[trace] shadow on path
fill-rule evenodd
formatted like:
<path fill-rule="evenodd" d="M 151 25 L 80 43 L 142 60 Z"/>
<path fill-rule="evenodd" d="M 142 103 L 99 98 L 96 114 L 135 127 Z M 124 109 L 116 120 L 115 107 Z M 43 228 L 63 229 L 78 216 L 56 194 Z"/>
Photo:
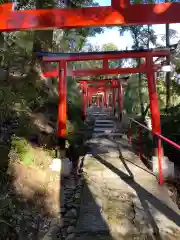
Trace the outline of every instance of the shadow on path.
<path fill-rule="evenodd" d="M 112 240 L 114 239 L 111 234 L 110 231 L 108 224 L 107 224 L 102 215 L 102 206 L 100 206 L 97 202 L 88 186 L 88 184 L 85 179 L 81 197 L 81 205 L 79 217 L 77 224 L 76 233 L 76 239 L 105 239 Z"/>
<path fill-rule="evenodd" d="M 96 154 L 92 154 L 99 162 L 103 164 L 112 171 L 116 174 L 133 189 L 135 190 L 144 209 L 148 217 L 149 222 L 154 230 L 154 234 L 158 237 L 155 239 L 161 239 L 159 234 L 159 230 L 154 219 L 153 218 L 152 214 L 150 212 L 148 204 L 149 203 L 168 218 L 169 219 L 174 222 L 177 226 L 180 226 L 180 215 L 178 214 L 172 209 L 166 205 L 155 196 L 149 192 L 141 186 L 135 181 L 129 178 L 128 175 L 123 172 L 115 167 L 110 163 L 104 160 L 103 158 Z M 159 191 L 161 191 L 161 187 L 159 187 Z"/>
<path fill-rule="evenodd" d="M 155 175 L 149 170 L 148 170 L 149 169 L 151 168 L 148 163 L 150 162 L 146 160 L 148 159 L 143 156 L 142 155 L 142 159 L 143 157 L 142 162 L 145 166 L 145 168 L 137 164 L 133 162 L 126 158 L 124 158 L 121 152 L 121 146 L 124 149 L 126 149 L 130 151 L 136 155 L 138 155 L 138 151 L 132 148 L 132 146 L 129 146 L 128 142 L 123 144 L 122 142 L 116 142 L 114 139 L 110 138 L 109 137 L 109 141 L 110 141 L 116 144 L 117 146 L 117 148 L 119 152 L 119 156 L 121 160 L 123 159 L 125 161 L 130 163 L 146 172 L 147 172 L 152 175 Z M 127 141 L 126 139 L 125 141 Z M 149 168 L 147 169 L 146 168 L 147 168 Z"/>

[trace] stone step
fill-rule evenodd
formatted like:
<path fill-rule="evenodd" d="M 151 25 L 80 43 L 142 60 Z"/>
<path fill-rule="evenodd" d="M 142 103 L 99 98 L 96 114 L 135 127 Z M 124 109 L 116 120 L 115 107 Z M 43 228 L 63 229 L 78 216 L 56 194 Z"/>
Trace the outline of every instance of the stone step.
<path fill-rule="evenodd" d="M 110 123 L 108 124 L 104 123 L 98 124 L 100 123 L 95 123 L 95 127 L 114 127 L 114 124 Z"/>
<path fill-rule="evenodd" d="M 97 123 L 113 123 L 114 125 L 114 121 L 112 120 L 102 119 L 98 119 L 94 122 Z"/>
<path fill-rule="evenodd" d="M 111 128 L 94 128 L 93 130 L 94 132 L 98 132 L 111 131 L 114 129 L 115 131 L 114 127 L 113 129 Z"/>
<path fill-rule="evenodd" d="M 75 240 L 113 240 L 111 235 L 107 233 L 108 234 L 100 234 L 98 231 L 97 233 L 93 233 L 92 235 L 92 233 L 78 234 L 76 236 Z"/>
<path fill-rule="evenodd" d="M 107 112 L 95 112 L 91 113 L 92 115 L 97 114 L 107 114 Z"/>
<path fill-rule="evenodd" d="M 94 129 L 92 129 L 96 132 L 109 131 L 116 131 L 118 130 L 114 127 L 116 126 L 94 126 Z"/>
<path fill-rule="evenodd" d="M 93 133 L 93 137 L 101 137 L 110 136 L 108 137 L 120 136 L 120 137 L 124 135 L 121 133 L 115 132 L 117 133 Z"/>
<path fill-rule="evenodd" d="M 92 233 L 90 232 L 82 234 L 77 234 L 74 240 L 114 240 L 114 238 L 110 233 L 106 233 L 94 232 Z M 118 240 L 136 240 L 134 239 L 140 240 L 144 240 L 146 239 L 152 240 L 152 238 L 151 237 L 147 239 L 148 238 L 146 238 L 147 236 L 143 234 L 135 234 L 137 235 L 133 234 L 133 235 L 128 234 L 125 238 L 125 236 L 121 237 L 119 235 Z"/>
<path fill-rule="evenodd" d="M 109 115 L 105 114 L 93 114 L 89 116 L 96 117 L 107 117 Z"/>

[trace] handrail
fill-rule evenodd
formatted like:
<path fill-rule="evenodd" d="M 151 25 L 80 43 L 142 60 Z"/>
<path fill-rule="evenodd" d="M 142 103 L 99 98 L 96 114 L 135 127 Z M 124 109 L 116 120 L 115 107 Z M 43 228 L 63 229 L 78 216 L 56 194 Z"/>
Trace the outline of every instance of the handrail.
<path fill-rule="evenodd" d="M 140 123 L 132 118 L 127 118 L 129 119 L 133 122 L 145 129 L 152 133 L 154 135 L 155 135 L 171 145 L 177 149 L 180 150 L 180 145 L 169 139 L 161 134 L 153 132 L 153 131 L 144 125 Z"/>
<path fill-rule="evenodd" d="M 159 184 L 163 184 L 163 179 L 162 162 L 162 151 L 161 140 L 165 141 L 166 142 L 175 148 L 179 150 L 180 150 L 180 145 L 179 145 L 173 141 L 162 135 L 158 133 L 154 132 L 146 126 L 137 121 L 132 118 L 128 117 L 129 121 L 130 119 L 130 124 L 128 129 L 128 133 L 129 143 L 132 144 L 132 138 L 131 125 L 131 121 L 139 126 L 139 156 L 141 160 L 142 158 L 142 133 L 141 129 L 143 128 L 152 133 L 152 135 L 157 136 L 158 138 L 158 146 L 157 144 L 158 151 L 158 155 L 159 173 Z"/>

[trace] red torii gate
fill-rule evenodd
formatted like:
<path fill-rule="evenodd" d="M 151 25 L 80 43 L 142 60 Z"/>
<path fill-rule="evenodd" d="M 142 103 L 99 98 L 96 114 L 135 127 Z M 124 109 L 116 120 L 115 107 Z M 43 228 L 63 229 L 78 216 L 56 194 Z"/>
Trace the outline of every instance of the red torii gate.
<path fill-rule="evenodd" d="M 57 9 L 23 10 L 13 11 L 14 6 L 12 3 L 0 5 L 0 17 L 2 21 L 0 23 L 0 31 L 14 31 L 30 29 L 35 29 L 70 28 L 88 27 L 107 26 L 130 25 L 139 25 L 156 24 L 175 23 L 180 22 L 180 3 L 172 3 L 172 2 L 152 4 L 131 4 L 129 0 L 111 0 L 111 6 L 103 7 L 96 7 L 77 8 L 73 9 L 69 8 Z"/>
<path fill-rule="evenodd" d="M 154 74 L 157 70 L 159 66 L 155 65 L 153 62 L 153 57 L 167 57 L 170 53 L 170 49 L 155 49 L 151 50 L 143 50 L 138 52 L 133 50 L 131 51 L 126 51 L 104 52 L 82 53 L 49 53 L 49 56 L 44 56 L 43 59 L 46 62 L 59 62 L 58 72 L 59 82 L 59 94 L 58 127 L 59 125 L 58 137 L 62 139 L 66 137 L 66 76 L 91 76 L 117 74 L 126 74 L 144 72 L 146 73 L 148 81 L 149 96 L 150 102 L 150 108 L 152 116 L 152 128 L 153 132 L 161 133 L 160 120 L 160 115 L 158 105 L 158 97 L 156 91 L 155 80 L 155 76 Z M 115 59 L 121 59 L 124 58 L 144 58 L 145 62 L 138 67 L 128 68 L 109 68 L 108 60 Z M 87 69 L 75 70 L 67 71 L 67 63 L 73 61 L 86 61 L 88 60 L 103 60 L 103 68 L 95 69 Z"/>
<path fill-rule="evenodd" d="M 97 89 L 99 88 L 93 89 L 90 88 L 88 92 L 89 94 L 89 103 L 91 106 L 93 97 L 96 97 L 97 97 L 97 101 L 97 105 L 99 105 L 99 99 L 100 101 L 99 96 L 98 98 L 97 95 L 104 94 L 104 100 L 103 98 L 104 102 L 104 106 L 106 106 L 107 102 L 107 99 L 105 99 L 105 91 L 101 91 Z"/>
<path fill-rule="evenodd" d="M 66 134 L 66 76 L 95 76 L 99 75 L 122 74 L 126 74 L 142 72 L 146 73 L 147 76 L 149 95 L 151 116 L 152 120 L 152 132 L 157 134 L 161 134 L 160 114 L 158 104 L 158 96 L 156 90 L 156 86 L 155 73 L 158 69 L 160 65 L 155 65 L 153 61 L 153 57 L 167 57 L 170 53 L 170 49 L 150 49 L 152 50 L 132 51 L 127 51 L 105 52 L 83 53 L 40 53 L 39 56 L 46 55 L 42 58 L 46 62 L 59 62 L 58 72 L 56 71 L 58 75 L 59 81 L 59 96 L 58 119 L 58 138 L 60 150 L 62 149 L 62 157 L 64 154 Z M 103 60 L 103 68 L 95 69 L 87 69 L 75 70 L 67 71 L 67 63 L 73 61 L 86 61 L 88 60 Z M 109 68 L 108 60 L 121 59 L 123 58 L 143 58 L 144 60 L 140 66 L 131 68 Z M 160 177 L 159 181 L 162 185 L 162 169 L 161 162 L 159 159 L 159 167 Z M 161 141 L 159 138 L 158 143 L 158 147 L 159 155 L 162 156 Z"/>
<path fill-rule="evenodd" d="M 180 22 L 180 3 L 139 4 L 130 4 L 130 0 L 111 0 L 111 6 L 107 7 L 93 7 L 70 9 L 53 9 L 31 10 L 24 10 L 16 11 L 12 10 L 13 4 L 6 4 L 0 5 L 0 15 L 1 19 L 0 26 L 0 31 L 13 31 L 29 29 L 41 29 L 64 28 L 92 27 L 99 26 L 137 25 L 175 23 Z M 66 54 L 63 56 L 45 57 L 44 60 L 50 62 L 54 61 L 59 63 L 59 67 L 56 76 L 59 76 L 59 100 L 60 100 L 58 113 L 59 129 L 59 137 L 61 140 L 63 148 L 65 144 L 64 138 L 66 135 L 66 86 L 67 66 L 67 61 L 90 60 L 104 60 L 104 65 L 102 69 L 75 70 L 71 72 L 70 76 L 90 76 L 114 74 L 119 74 L 143 72 L 147 74 L 149 94 L 150 104 L 150 108 L 152 116 L 152 131 L 155 133 L 161 133 L 160 122 L 160 115 L 158 105 L 158 97 L 156 92 L 154 71 L 155 73 L 156 70 L 153 63 L 153 57 L 166 56 L 169 54 L 169 50 L 160 51 L 132 52 L 117 53 L 115 58 L 109 55 L 109 56 L 104 53 L 78 54 Z M 125 69 L 108 69 L 108 59 L 133 58 L 139 58 L 143 56 L 146 60 L 145 64 L 142 64 L 139 68 Z"/>
<path fill-rule="evenodd" d="M 104 93 L 108 91 L 106 90 L 111 90 L 111 93 L 113 97 L 113 104 L 115 107 L 116 101 L 115 95 L 113 90 L 119 87 L 117 86 L 98 86 L 100 87 L 89 86 L 88 88 L 89 92 L 93 91 L 93 92 L 97 91 L 97 93 L 101 93 L 99 92 Z M 105 104 L 107 105 L 107 100 L 106 98 Z M 114 113 L 115 115 L 115 110 Z"/>
<path fill-rule="evenodd" d="M 116 114 L 116 94 L 115 89 L 118 89 L 118 98 L 119 116 L 121 121 L 123 104 L 122 101 L 122 82 L 124 79 L 128 79 L 130 77 L 126 78 L 128 77 L 125 78 L 117 79 L 111 79 L 93 80 L 80 80 L 76 81 L 79 82 L 82 90 L 83 91 L 82 102 L 82 106 L 83 116 L 85 115 L 85 111 L 87 104 L 87 98 L 89 102 L 89 99 L 93 97 L 89 95 L 92 90 L 103 90 L 104 94 L 104 105 L 107 106 L 107 101 L 106 90 L 110 89 L 111 91 L 112 89 L 113 100 L 114 110 L 114 114 Z M 95 86 L 88 86 L 88 84 L 95 84 Z M 105 83 L 107 83 L 110 85 L 106 85 L 105 87 Z M 92 98 L 91 101 L 92 103 Z"/>
<path fill-rule="evenodd" d="M 89 106 L 89 102 L 92 102 L 92 93 L 96 93 L 96 95 L 100 92 L 102 93 L 103 92 L 106 97 L 105 96 L 104 102 L 106 106 L 107 104 L 107 100 L 106 91 L 109 89 L 115 88 L 111 86 L 105 86 L 101 85 L 97 86 L 87 86 L 87 83 L 83 83 L 81 86 L 82 89 L 86 89 L 87 90 L 83 91 L 82 103 L 83 109 L 82 108 L 83 114 L 84 117 L 86 113 L 86 108 L 88 104 Z M 98 96 L 98 107 L 100 104 L 100 100 Z M 118 87 L 117 85 L 116 88 Z"/>

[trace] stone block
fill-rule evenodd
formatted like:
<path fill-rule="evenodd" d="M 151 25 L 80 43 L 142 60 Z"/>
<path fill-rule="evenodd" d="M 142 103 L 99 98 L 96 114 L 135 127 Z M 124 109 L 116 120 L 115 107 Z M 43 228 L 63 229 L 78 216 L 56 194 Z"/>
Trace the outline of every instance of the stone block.
<path fill-rule="evenodd" d="M 99 128 L 97 127 L 104 128 L 114 128 L 114 124 L 110 123 L 97 123 L 96 122 L 95 127 Z"/>
<path fill-rule="evenodd" d="M 69 176 L 71 172 L 72 168 L 72 164 L 70 160 L 68 158 L 58 159 L 60 158 L 57 158 L 53 159 L 51 164 L 49 166 L 50 169 L 51 167 L 52 171 L 58 172 L 62 174 L 62 176 Z"/>
<path fill-rule="evenodd" d="M 170 161 L 169 161 L 168 157 L 164 156 L 162 158 L 162 164 L 163 178 L 165 179 L 174 178 L 175 173 L 174 172 L 174 163 Z M 159 165 L 158 158 L 157 156 L 153 156 L 152 159 L 152 164 L 153 172 L 157 177 L 159 174 Z"/>
<path fill-rule="evenodd" d="M 105 127 L 107 128 L 103 127 L 96 127 L 95 129 L 94 127 L 94 132 L 106 132 L 110 133 L 113 129 L 108 127 L 109 128 Z"/>
<path fill-rule="evenodd" d="M 97 118 L 96 123 L 114 123 L 114 121 L 110 120 L 102 119 L 98 119 Z"/>

